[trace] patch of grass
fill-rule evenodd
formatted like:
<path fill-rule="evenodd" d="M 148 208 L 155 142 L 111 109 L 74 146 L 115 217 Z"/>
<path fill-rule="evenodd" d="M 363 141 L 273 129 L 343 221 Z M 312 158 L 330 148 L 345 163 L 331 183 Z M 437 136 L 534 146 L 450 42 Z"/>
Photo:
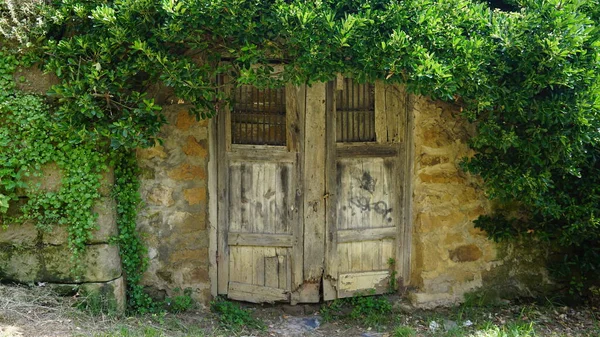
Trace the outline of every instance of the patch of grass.
<path fill-rule="evenodd" d="M 75 307 L 91 315 L 95 315 L 96 316 L 100 315 L 119 316 L 120 314 L 117 308 L 116 300 L 97 292 L 87 292 L 80 289 L 80 296 L 75 304 Z"/>
<path fill-rule="evenodd" d="M 478 329 L 472 336 L 477 337 L 535 337 L 539 336 L 535 333 L 534 327 L 532 322 L 528 323 L 510 322 L 503 326 L 499 326 L 490 322 L 485 322 L 482 327 Z"/>
<path fill-rule="evenodd" d="M 354 297 L 336 300 L 321 308 L 320 313 L 326 323 L 327 322 L 338 319 L 347 319 L 352 320 L 364 326 L 377 327 L 389 322 L 392 311 L 392 304 L 384 296 L 362 296 L 358 294 Z"/>
<path fill-rule="evenodd" d="M 415 329 L 411 327 L 407 326 L 402 326 L 395 328 L 392 334 L 393 337 L 411 337 L 416 336 L 417 333 Z"/>
<path fill-rule="evenodd" d="M 219 322 L 222 328 L 232 331 L 240 331 L 247 328 L 262 330 L 266 328 L 264 323 L 258 319 L 254 318 L 251 314 L 250 310 L 242 308 L 238 303 L 235 303 L 222 298 L 217 298 L 215 301 L 211 302 L 211 310 L 218 315 Z"/>
<path fill-rule="evenodd" d="M 196 302 L 191 298 L 192 290 L 193 289 L 189 288 L 185 289 L 182 294 L 180 289 L 176 288 L 174 291 L 176 295 L 172 297 L 167 297 L 164 301 L 164 306 L 166 310 L 172 313 L 178 313 L 187 311 L 192 309 L 196 307 Z"/>

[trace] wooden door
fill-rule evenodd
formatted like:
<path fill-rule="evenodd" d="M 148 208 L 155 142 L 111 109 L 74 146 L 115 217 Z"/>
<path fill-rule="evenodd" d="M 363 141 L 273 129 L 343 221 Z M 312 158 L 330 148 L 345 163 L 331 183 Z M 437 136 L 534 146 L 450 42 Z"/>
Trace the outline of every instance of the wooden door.
<path fill-rule="evenodd" d="M 406 117 L 405 93 L 400 87 L 380 84 L 359 84 L 350 79 L 299 87 L 288 86 L 284 89 L 262 91 L 245 85 L 232 91 L 233 105 L 218 117 L 218 293 L 233 299 L 254 302 L 316 302 L 361 294 L 383 293 L 389 290 L 391 278 L 406 277 L 409 260 L 407 240 L 411 234 L 404 229 L 404 168 Z"/>
<path fill-rule="evenodd" d="M 231 90 L 232 105 L 218 117 L 219 158 L 218 163 L 218 214 L 219 220 L 218 243 L 218 292 L 232 299 L 253 302 L 289 301 L 291 291 L 301 276 L 297 269 L 302 267 L 302 233 L 299 226 L 299 210 L 301 201 L 297 191 L 299 167 L 298 135 L 295 88 L 287 88 L 259 90 L 250 86 L 242 86 Z"/>
<path fill-rule="evenodd" d="M 323 284 L 325 300 L 359 295 L 379 294 L 389 291 L 394 284 L 391 279 L 403 275 L 402 271 L 405 251 L 403 246 L 404 226 L 402 207 L 403 201 L 403 168 L 402 161 L 406 108 L 404 91 L 399 87 L 380 84 L 361 84 L 349 79 L 344 79 L 336 84 L 330 83 L 328 87 L 328 151 L 327 155 L 328 169 L 327 189 L 329 193 L 327 217 L 326 266 Z"/>

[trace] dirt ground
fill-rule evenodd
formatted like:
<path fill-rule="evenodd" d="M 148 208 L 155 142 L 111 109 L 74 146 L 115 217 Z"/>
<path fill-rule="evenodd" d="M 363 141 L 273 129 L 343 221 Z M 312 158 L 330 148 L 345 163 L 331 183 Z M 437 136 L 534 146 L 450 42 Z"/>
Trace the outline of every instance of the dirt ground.
<path fill-rule="evenodd" d="M 568 307 L 549 302 L 540 304 L 505 302 L 492 306 L 467 305 L 426 311 L 415 309 L 400 299 L 394 297 L 375 299 L 365 302 L 367 306 L 377 307 L 380 303 L 389 302 L 393 309 L 370 320 L 364 317 L 365 308 L 360 308 L 361 315 L 354 315 L 353 307 L 326 304 L 321 307 L 314 305 L 287 306 L 283 305 L 242 305 L 242 310 L 250 312 L 253 317 L 264 324 L 262 329 L 249 329 L 242 326 L 235 329 L 220 324 L 218 316 L 201 307 L 179 314 L 165 313 L 128 317 L 100 312 L 93 313 L 76 308 L 77 298 L 57 296 L 46 287 L 32 286 L 0 285 L 0 337 L 50 337 L 91 336 L 98 337 L 131 336 L 157 337 L 168 336 L 305 336 L 384 337 L 429 336 L 513 337 L 538 336 L 564 337 L 575 336 L 600 336 L 600 314 L 597 308 L 590 306 Z"/>

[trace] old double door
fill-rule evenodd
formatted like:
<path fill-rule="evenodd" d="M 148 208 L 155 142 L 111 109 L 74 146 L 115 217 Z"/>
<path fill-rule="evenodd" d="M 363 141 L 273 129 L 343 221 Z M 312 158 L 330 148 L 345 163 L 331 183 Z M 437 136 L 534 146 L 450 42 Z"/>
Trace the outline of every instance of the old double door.
<path fill-rule="evenodd" d="M 395 283 L 392 278 L 402 281 L 408 273 L 410 236 L 405 222 L 406 138 L 406 96 L 401 87 L 381 84 L 361 84 L 349 79 L 340 78 L 335 81 L 307 86 L 260 90 L 249 86 L 231 88 L 232 105 L 218 117 L 218 220 L 217 249 L 218 293 L 233 299 L 254 302 L 316 302 L 361 294 L 384 293 Z"/>

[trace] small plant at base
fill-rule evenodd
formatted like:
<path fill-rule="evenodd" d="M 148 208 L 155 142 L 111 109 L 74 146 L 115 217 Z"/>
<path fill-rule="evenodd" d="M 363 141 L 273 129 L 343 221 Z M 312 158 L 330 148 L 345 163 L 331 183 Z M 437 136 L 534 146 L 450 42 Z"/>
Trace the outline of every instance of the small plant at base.
<path fill-rule="evenodd" d="M 401 327 L 397 327 L 393 332 L 392 336 L 395 337 L 411 337 L 416 335 L 416 331 L 411 327 L 407 326 L 399 326 Z"/>
<path fill-rule="evenodd" d="M 388 316 L 392 310 L 392 305 L 385 297 L 379 296 L 364 296 L 357 294 L 356 296 L 349 299 L 349 301 L 353 307 L 349 318 L 357 320 L 366 326 L 378 326 L 390 321 Z"/>
<path fill-rule="evenodd" d="M 235 331 L 239 331 L 246 327 L 263 330 L 265 326 L 263 322 L 253 317 L 252 316 L 249 310 L 241 308 L 239 304 L 227 300 L 223 298 L 218 298 L 211 302 L 211 311 L 217 314 L 221 327 L 228 330 Z"/>
<path fill-rule="evenodd" d="M 389 293 L 391 293 L 395 292 L 398 288 L 397 274 L 396 267 L 396 262 L 394 258 L 389 258 L 388 263 L 389 268 L 390 272 L 389 285 L 388 283 L 389 290 L 388 288 Z"/>
<path fill-rule="evenodd" d="M 80 296 L 76 302 L 75 307 L 92 315 L 109 315 L 113 316 L 118 314 L 117 304 L 114 298 L 110 298 L 98 292 L 89 292 L 82 290 L 79 291 Z"/>
<path fill-rule="evenodd" d="M 369 326 L 379 326 L 390 320 L 388 316 L 392 311 L 392 305 L 385 297 L 379 296 L 368 296 L 358 293 L 354 297 L 335 300 L 326 306 L 321 307 L 320 313 L 325 322 L 331 321 L 337 319 L 343 319 L 348 318 L 357 321 L 362 325 Z M 348 306 L 352 309 L 348 312 L 343 308 Z M 368 295 L 374 295 L 374 290 L 372 290 Z"/>
<path fill-rule="evenodd" d="M 182 312 L 187 311 L 195 307 L 195 302 L 191 296 L 192 292 L 192 288 L 186 288 L 181 294 L 181 289 L 175 287 L 174 291 L 176 295 L 172 297 L 167 297 L 164 302 L 164 308 L 168 311 L 172 313 L 178 313 Z"/>
<path fill-rule="evenodd" d="M 344 304 L 344 300 L 337 299 L 330 302 L 325 305 L 321 306 L 321 308 L 319 312 L 325 323 L 326 322 L 330 322 L 336 319 L 341 318 L 342 314 L 341 315 L 341 310 Z"/>

